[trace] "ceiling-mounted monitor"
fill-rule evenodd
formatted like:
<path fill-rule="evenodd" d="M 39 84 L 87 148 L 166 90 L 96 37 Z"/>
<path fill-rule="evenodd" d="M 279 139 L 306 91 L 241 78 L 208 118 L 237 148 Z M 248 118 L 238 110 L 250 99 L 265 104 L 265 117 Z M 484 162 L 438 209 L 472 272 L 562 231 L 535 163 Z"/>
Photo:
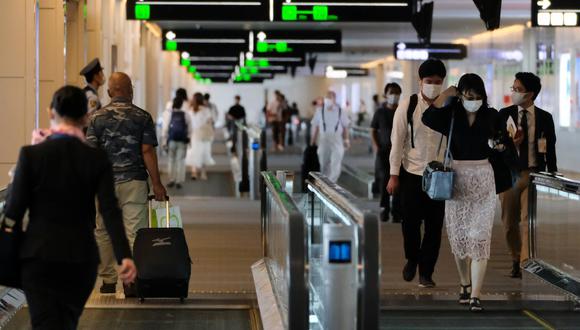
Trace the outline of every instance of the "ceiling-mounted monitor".
<path fill-rule="evenodd" d="M 575 27 L 580 26 L 580 0 L 531 0 L 532 2 L 531 9 L 532 7 L 532 26 L 537 27 Z"/>
<path fill-rule="evenodd" d="M 430 58 L 437 58 L 443 60 L 460 60 L 467 57 L 467 48 L 464 44 L 433 43 L 426 45 L 416 43 L 396 42 L 394 45 L 394 55 L 397 60 L 426 60 Z"/>
<path fill-rule="evenodd" d="M 304 0 L 274 0 L 274 20 L 288 22 L 405 22 L 410 21 L 413 10 L 413 0 L 384 0 L 380 1 L 366 0 L 324 0 L 320 1 Z"/>
<path fill-rule="evenodd" d="M 228 1 L 220 0 L 127 0 L 126 7 L 127 19 L 156 21 L 163 20 L 211 21 L 264 21 L 268 20 L 270 10 L 269 5 L 270 0 L 232 0 Z"/>

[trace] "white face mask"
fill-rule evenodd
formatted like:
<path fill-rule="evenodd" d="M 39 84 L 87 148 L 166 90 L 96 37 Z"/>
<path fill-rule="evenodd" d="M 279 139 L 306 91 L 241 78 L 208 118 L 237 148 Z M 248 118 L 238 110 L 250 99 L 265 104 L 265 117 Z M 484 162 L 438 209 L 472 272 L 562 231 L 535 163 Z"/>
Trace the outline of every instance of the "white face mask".
<path fill-rule="evenodd" d="M 512 92 L 511 97 L 512 103 L 515 105 L 519 105 L 523 103 L 526 93 L 514 92 Z"/>
<path fill-rule="evenodd" d="M 386 98 L 386 102 L 389 106 L 390 105 L 398 104 L 400 97 L 400 95 L 394 94 L 387 94 Z"/>
<path fill-rule="evenodd" d="M 422 92 L 426 97 L 430 99 L 434 99 L 438 97 L 441 93 L 442 85 L 430 84 L 423 84 L 422 91 Z"/>
<path fill-rule="evenodd" d="M 476 112 L 480 109 L 483 104 L 483 100 L 467 100 L 463 98 L 462 99 L 463 107 L 464 107 L 466 111 L 473 113 Z"/>
<path fill-rule="evenodd" d="M 330 98 L 325 98 L 324 101 L 324 106 L 327 107 L 331 107 L 334 103 Z"/>

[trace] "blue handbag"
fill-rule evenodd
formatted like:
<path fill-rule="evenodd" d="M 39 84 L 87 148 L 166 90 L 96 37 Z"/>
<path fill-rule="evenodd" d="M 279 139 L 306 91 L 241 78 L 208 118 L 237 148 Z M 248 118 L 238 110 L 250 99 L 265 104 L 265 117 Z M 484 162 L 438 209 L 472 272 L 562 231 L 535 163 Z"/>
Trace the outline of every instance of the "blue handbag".
<path fill-rule="evenodd" d="M 422 179 L 422 190 L 433 200 L 442 201 L 451 199 L 453 196 L 453 188 L 455 173 L 449 165 L 450 161 L 450 144 L 452 136 L 454 121 L 454 112 L 452 112 L 451 124 L 443 163 L 437 161 L 433 161 L 428 164 L 424 171 Z M 439 155 L 443 139 L 442 135 L 438 148 L 437 155 Z"/>

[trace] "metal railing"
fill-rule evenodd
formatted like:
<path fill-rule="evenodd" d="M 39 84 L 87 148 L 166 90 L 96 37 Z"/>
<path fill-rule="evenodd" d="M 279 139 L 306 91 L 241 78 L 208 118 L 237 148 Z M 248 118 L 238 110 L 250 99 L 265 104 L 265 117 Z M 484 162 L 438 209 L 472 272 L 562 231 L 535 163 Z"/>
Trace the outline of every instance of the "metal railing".
<path fill-rule="evenodd" d="M 523 265 L 526 272 L 541 279 L 559 289 L 577 301 L 580 301 L 580 260 L 577 256 L 580 252 L 580 220 L 578 216 L 580 212 L 580 181 L 571 180 L 564 177 L 545 174 L 532 174 L 529 192 L 529 245 L 530 259 Z"/>
<path fill-rule="evenodd" d="M 261 196 L 262 204 L 261 214 L 263 258 L 252 266 L 253 275 L 264 328 L 275 330 L 281 329 L 302 330 L 307 330 L 309 325 L 308 302 L 308 293 L 305 275 L 306 271 L 305 250 L 305 219 L 291 197 L 276 177 L 271 172 L 262 172 Z"/>
<path fill-rule="evenodd" d="M 351 126 L 350 127 L 350 133 L 352 138 L 359 138 L 368 139 L 370 142 L 371 136 L 371 128 L 367 127 L 353 125 Z"/>
<path fill-rule="evenodd" d="M 258 198 L 260 176 L 260 172 L 266 170 L 267 166 L 266 150 L 265 145 L 265 132 L 258 127 L 253 125 L 247 125 L 240 121 L 236 121 L 234 133 L 236 137 L 236 142 L 235 146 L 236 152 L 239 162 L 235 165 L 240 167 L 232 170 L 235 171 L 239 170 L 241 174 L 235 181 L 236 185 L 236 193 L 239 198 L 241 193 L 249 193 L 250 198 L 254 200 Z"/>
<path fill-rule="evenodd" d="M 306 216 L 308 231 L 308 247 L 310 299 L 311 329 L 349 329 L 370 330 L 379 328 L 380 239 L 378 218 L 375 213 L 366 210 L 352 194 L 319 173 L 310 173 L 307 182 L 309 192 L 302 200 L 300 206 Z M 332 248 L 340 249 L 344 252 L 350 250 L 350 254 L 333 255 Z"/>
<path fill-rule="evenodd" d="M 342 173 L 340 179 L 341 183 L 342 182 L 351 189 L 351 191 L 359 196 L 366 198 L 370 200 L 374 199 L 373 189 L 372 189 L 375 177 L 366 172 L 362 170 L 343 163 L 342 166 Z"/>

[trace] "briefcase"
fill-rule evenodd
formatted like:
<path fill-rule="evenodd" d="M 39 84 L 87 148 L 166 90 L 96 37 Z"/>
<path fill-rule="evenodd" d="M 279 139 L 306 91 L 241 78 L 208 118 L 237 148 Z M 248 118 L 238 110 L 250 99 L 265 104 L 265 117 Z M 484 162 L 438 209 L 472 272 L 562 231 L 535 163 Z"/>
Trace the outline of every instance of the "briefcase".
<path fill-rule="evenodd" d="M 145 228 L 139 229 L 133 246 L 134 258 L 137 269 L 137 295 L 142 303 L 147 298 L 179 298 L 182 303 L 187 296 L 191 271 L 191 261 L 183 228 L 170 228 L 168 220 L 165 228 Z M 149 224 L 151 227 L 152 205 L 154 196 L 149 196 Z M 165 201 L 167 213 L 169 213 L 169 198 Z M 168 214 L 166 219 L 170 218 Z"/>

